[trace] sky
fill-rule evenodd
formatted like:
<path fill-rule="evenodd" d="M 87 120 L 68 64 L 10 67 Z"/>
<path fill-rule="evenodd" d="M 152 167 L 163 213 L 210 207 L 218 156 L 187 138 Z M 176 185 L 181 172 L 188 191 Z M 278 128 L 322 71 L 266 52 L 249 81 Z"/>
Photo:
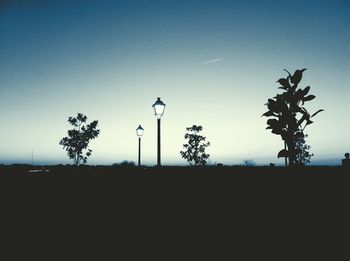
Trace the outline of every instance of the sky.
<path fill-rule="evenodd" d="M 258 164 L 283 164 L 283 159 L 277 159 L 277 153 L 283 146 L 282 139 L 266 130 L 266 118 L 260 116 L 267 110 L 264 104 L 279 91 L 276 80 L 287 76 L 283 68 L 293 72 L 297 69 L 307 68 L 300 86 L 311 86 L 311 92 L 317 98 L 305 105 L 310 112 L 325 109 L 306 130 L 313 157 L 312 164 L 339 164 L 345 153 L 350 151 L 349 131 L 350 127 L 350 0 L 243 1 L 199 1 L 194 0 L 178 1 L 26 0 L 2 0 L 0 4 L 0 149 L 0 163 L 31 163 L 33 151 L 34 164 L 61 164 L 71 163 L 59 142 L 70 127 L 66 119 L 80 112 L 88 116 L 88 121 L 98 120 L 100 136 L 91 142 L 92 156 L 88 159 L 88 164 L 110 164 L 128 160 L 137 162 L 138 141 L 135 130 L 140 123 L 145 130 L 142 140 L 142 162 L 149 165 L 156 164 L 157 135 L 156 120 L 151 106 L 159 96 L 167 106 L 161 121 L 162 141 L 162 165 L 186 165 L 179 153 L 184 143 L 185 128 L 194 125 L 203 125 L 202 133 L 211 144 L 207 151 L 211 155 L 209 163 L 239 164 L 246 160 L 253 160 Z"/>

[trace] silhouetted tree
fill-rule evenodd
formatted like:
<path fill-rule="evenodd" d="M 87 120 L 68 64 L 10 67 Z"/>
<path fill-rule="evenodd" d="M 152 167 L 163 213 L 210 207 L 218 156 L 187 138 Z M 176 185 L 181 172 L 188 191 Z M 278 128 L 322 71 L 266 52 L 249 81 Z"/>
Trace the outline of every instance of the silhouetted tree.
<path fill-rule="evenodd" d="M 311 118 L 323 110 L 319 110 L 311 115 L 308 112 L 303 106 L 305 102 L 313 100 L 316 96 L 312 95 L 308 95 L 311 86 L 308 86 L 303 89 L 297 87 L 302 78 L 302 74 L 306 69 L 296 70 L 292 76 L 286 69 L 289 77 L 279 79 L 277 82 L 281 84 L 280 89 L 284 90 L 283 94 L 278 94 L 273 98 L 268 100 L 267 106 L 269 110 L 262 116 L 271 117 L 273 118 L 267 120 L 268 127 L 265 129 L 271 129 L 271 132 L 277 135 L 280 135 L 285 144 L 285 148 L 278 153 L 278 157 L 284 157 L 289 159 L 289 165 L 296 165 L 298 152 L 296 145 L 297 141 L 304 137 L 303 131 L 308 125 L 312 124 Z"/>
<path fill-rule="evenodd" d="M 306 165 L 306 164 L 311 162 L 311 157 L 314 155 L 309 152 L 311 146 L 307 144 L 305 139 L 309 136 L 306 133 L 305 135 L 298 137 L 296 140 L 295 146 L 296 150 L 296 164 L 301 166 Z"/>
<path fill-rule="evenodd" d="M 97 128 L 98 121 L 96 120 L 88 124 L 86 122 L 88 117 L 78 112 L 77 117 L 69 117 L 68 121 L 74 128 L 68 131 L 68 136 L 61 139 L 59 143 L 66 150 L 68 155 L 71 160 L 73 158 L 74 164 L 78 166 L 81 162 L 86 163 L 87 159 L 91 154 L 92 150 L 88 149 L 88 147 L 90 140 L 94 139 L 98 136 L 100 132 Z"/>
<path fill-rule="evenodd" d="M 136 166 L 134 161 L 123 160 L 120 164 L 121 167 L 135 167 Z"/>
<path fill-rule="evenodd" d="M 256 164 L 254 160 L 243 160 L 243 166 L 249 167 L 256 166 Z"/>
<path fill-rule="evenodd" d="M 199 165 L 206 165 L 208 159 L 210 155 L 205 153 L 205 151 L 206 147 L 210 146 L 210 142 L 204 142 L 206 141 L 206 137 L 199 135 L 199 132 L 203 130 L 202 126 L 192 125 L 194 126 L 186 128 L 187 132 L 184 137 L 187 141 L 188 139 L 188 143 L 183 145 L 184 150 L 180 152 L 181 156 L 188 161 L 191 166 L 194 165 L 198 166 Z"/>

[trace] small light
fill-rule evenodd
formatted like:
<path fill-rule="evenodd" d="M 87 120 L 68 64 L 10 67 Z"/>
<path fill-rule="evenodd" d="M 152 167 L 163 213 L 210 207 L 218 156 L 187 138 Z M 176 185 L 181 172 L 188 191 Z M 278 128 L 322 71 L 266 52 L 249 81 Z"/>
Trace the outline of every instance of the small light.
<path fill-rule="evenodd" d="M 143 135 L 144 130 L 141 126 L 140 124 L 136 130 L 137 136 L 140 137 Z"/>

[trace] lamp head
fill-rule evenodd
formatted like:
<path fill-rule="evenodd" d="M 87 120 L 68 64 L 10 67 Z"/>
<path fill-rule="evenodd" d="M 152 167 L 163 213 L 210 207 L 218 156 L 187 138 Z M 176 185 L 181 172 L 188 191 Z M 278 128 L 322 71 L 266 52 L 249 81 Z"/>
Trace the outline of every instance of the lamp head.
<path fill-rule="evenodd" d="M 159 119 L 161 118 L 164 113 L 165 107 L 165 103 L 162 102 L 158 96 L 157 100 L 152 106 L 154 110 L 155 116 Z"/>
<path fill-rule="evenodd" d="M 137 136 L 140 137 L 143 135 L 144 130 L 141 126 L 140 124 L 136 130 Z"/>

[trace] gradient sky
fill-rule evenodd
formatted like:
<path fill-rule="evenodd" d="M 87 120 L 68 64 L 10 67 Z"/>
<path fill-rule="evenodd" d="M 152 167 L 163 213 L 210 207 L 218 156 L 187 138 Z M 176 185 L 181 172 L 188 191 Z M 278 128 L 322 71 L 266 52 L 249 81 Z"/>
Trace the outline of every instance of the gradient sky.
<path fill-rule="evenodd" d="M 70 0 L 44 1 L 34 0 L 18 1 L 2 0 L 0 8 L 0 163 L 24 162 L 29 163 L 34 149 L 34 163 L 70 163 L 65 152 L 58 143 L 70 127 L 66 119 L 80 111 L 87 115 L 90 121 L 98 119 L 101 135 L 91 143 L 93 153 L 88 162 L 92 164 L 107 164 L 128 160 L 137 161 L 137 139 L 135 130 L 140 123 L 146 129 L 142 141 L 143 162 L 151 165 L 156 163 L 156 121 L 151 106 L 159 96 L 167 105 L 162 121 L 162 164 L 185 164 L 179 153 L 184 142 L 185 128 L 195 124 L 204 126 L 203 133 L 213 145 L 207 150 L 211 155 L 211 163 L 239 164 L 245 159 L 253 159 L 257 164 L 284 163 L 275 157 L 283 145 L 280 137 L 265 130 L 266 118 L 259 117 L 266 111 L 265 102 L 278 92 L 276 80 L 285 76 L 284 67 L 293 73 L 295 69 L 307 68 L 301 86 L 311 85 L 311 92 L 318 97 L 305 107 L 312 112 L 321 108 L 325 109 L 306 130 L 309 135 L 308 143 L 312 146 L 313 162 L 340 160 L 350 148 L 349 130 L 350 126 L 350 0 L 308 1 L 242 1 L 134 1 Z"/>

